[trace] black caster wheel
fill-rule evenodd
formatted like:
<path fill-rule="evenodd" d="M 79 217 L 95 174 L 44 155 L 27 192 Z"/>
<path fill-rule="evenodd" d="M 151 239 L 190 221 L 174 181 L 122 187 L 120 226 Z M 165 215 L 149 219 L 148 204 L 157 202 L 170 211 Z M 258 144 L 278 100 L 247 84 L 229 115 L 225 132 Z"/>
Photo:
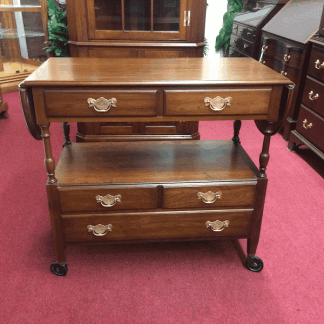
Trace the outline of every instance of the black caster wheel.
<path fill-rule="evenodd" d="M 56 275 L 60 276 L 64 276 L 66 275 L 68 270 L 67 265 L 67 263 L 63 264 L 63 265 L 61 264 L 57 261 L 56 261 L 52 263 L 50 268 L 52 272 Z"/>
<path fill-rule="evenodd" d="M 251 271 L 256 272 L 260 272 L 263 268 L 263 261 L 259 258 L 255 256 L 248 256 L 246 260 L 246 267 Z"/>

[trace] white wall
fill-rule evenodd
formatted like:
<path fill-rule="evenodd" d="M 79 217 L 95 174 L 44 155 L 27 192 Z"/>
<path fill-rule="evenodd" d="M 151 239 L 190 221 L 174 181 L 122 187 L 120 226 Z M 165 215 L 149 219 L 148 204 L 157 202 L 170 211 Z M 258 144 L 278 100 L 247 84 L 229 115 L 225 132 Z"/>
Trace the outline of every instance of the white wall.
<path fill-rule="evenodd" d="M 223 16 L 227 9 L 227 0 L 207 0 L 208 3 L 206 15 L 205 38 L 207 39 L 208 45 L 207 57 L 219 56 L 220 54 L 215 52 L 215 46 L 216 38 L 222 26 L 223 22 Z"/>

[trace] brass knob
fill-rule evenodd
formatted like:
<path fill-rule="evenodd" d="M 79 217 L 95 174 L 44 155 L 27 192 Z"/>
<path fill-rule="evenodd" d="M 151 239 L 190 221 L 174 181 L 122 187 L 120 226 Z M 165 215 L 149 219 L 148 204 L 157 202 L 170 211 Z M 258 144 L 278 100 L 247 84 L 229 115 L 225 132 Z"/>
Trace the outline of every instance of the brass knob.
<path fill-rule="evenodd" d="M 266 61 L 261 62 L 264 64 L 266 64 Z"/>
<path fill-rule="evenodd" d="M 309 99 L 313 101 L 313 100 L 317 100 L 319 97 L 319 96 L 317 93 L 315 96 L 313 91 L 310 91 L 309 95 Z"/>
<path fill-rule="evenodd" d="M 248 44 L 244 44 L 244 48 L 248 48 L 250 46 Z"/>
<path fill-rule="evenodd" d="M 108 194 L 106 196 L 102 196 L 98 195 L 97 194 L 96 199 L 98 203 L 100 202 L 103 207 L 110 207 L 114 206 L 117 202 L 121 202 L 121 200 L 122 196 L 120 195 L 113 196 Z"/>
<path fill-rule="evenodd" d="M 216 200 L 221 198 L 221 192 L 216 192 L 216 193 L 209 191 L 205 193 L 199 192 L 197 194 L 198 199 L 201 199 L 204 203 L 208 203 L 209 204 L 215 202 Z"/>
<path fill-rule="evenodd" d="M 204 100 L 205 106 L 209 106 L 213 111 L 219 111 L 223 110 L 226 106 L 230 106 L 230 103 L 232 99 L 231 97 L 228 97 L 224 99 L 218 96 L 217 97 L 212 99 L 213 98 L 206 97 Z"/>
<path fill-rule="evenodd" d="M 262 47 L 262 51 L 264 51 L 268 49 L 268 46 L 264 45 Z"/>
<path fill-rule="evenodd" d="M 106 235 L 108 231 L 112 231 L 112 224 L 106 225 L 99 224 L 94 226 L 93 225 L 89 225 L 87 226 L 88 232 L 92 232 L 95 236 L 102 236 Z"/>
<path fill-rule="evenodd" d="M 117 99 L 115 98 L 107 99 L 103 97 L 101 97 L 97 99 L 89 98 L 87 100 L 88 104 L 90 108 L 92 107 L 98 112 L 105 112 L 109 111 L 111 107 L 116 107 L 117 101 Z"/>
<path fill-rule="evenodd" d="M 315 68 L 318 69 L 324 68 L 324 61 L 321 65 L 320 60 L 316 60 L 315 64 Z"/>
<path fill-rule="evenodd" d="M 291 56 L 287 54 L 285 54 L 284 57 L 284 61 L 287 62 L 290 60 Z"/>
<path fill-rule="evenodd" d="M 228 220 L 224 221 L 217 220 L 213 222 L 207 221 L 206 224 L 206 228 L 211 228 L 211 230 L 216 232 L 223 231 L 229 225 L 229 221 Z"/>
<path fill-rule="evenodd" d="M 313 126 L 313 124 L 307 121 L 307 120 L 306 118 L 303 122 L 303 128 L 308 129 L 312 128 Z"/>
<path fill-rule="evenodd" d="M 287 72 L 283 71 L 281 71 L 281 75 L 286 76 L 287 76 Z"/>

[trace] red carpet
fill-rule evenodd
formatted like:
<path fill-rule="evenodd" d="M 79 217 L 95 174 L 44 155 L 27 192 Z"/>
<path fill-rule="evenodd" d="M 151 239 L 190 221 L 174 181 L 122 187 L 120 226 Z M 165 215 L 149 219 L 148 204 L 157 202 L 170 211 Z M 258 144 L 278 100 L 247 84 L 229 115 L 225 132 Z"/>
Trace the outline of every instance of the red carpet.
<path fill-rule="evenodd" d="M 272 138 L 268 171 L 269 183 L 260 242 L 257 253 L 264 261 L 264 270 L 259 273 L 252 273 L 243 267 L 246 241 L 136 244 L 137 245 L 91 246 L 67 245 L 69 271 L 66 277 L 57 277 L 49 271 L 50 264 L 55 260 L 45 190 L 46 174 L 43 162 L 44 157 L 42 143 L 33 139 L 29 134 L 23 120 L 17 92 L 2 95 L 9 106 L 9 119 L 0 121 L 0 230 L 0 261 L 0 323 L 170 323 L 240 323 L 261 324 L 265 323 L 320 324 L 324 323 L 324 282 L 323 275 L 324 263 L 323 162 L 306 149 L 299 154 L 289 152 L 280 134 Z M 243 146 L 257 163 L 263 139 L 253 122 L 242 123 L 241 137 Z M 232 137 L 232 122 L 200 122 L 201 139 L 224 139 Z M 53 149 L 57 161 L 63 140 L 61 124 L 53 124 L 51 128 Z M 312 168 L 306 161 L 312 161 Z M 72 128 L 75 134 L 75 124 Z"/>

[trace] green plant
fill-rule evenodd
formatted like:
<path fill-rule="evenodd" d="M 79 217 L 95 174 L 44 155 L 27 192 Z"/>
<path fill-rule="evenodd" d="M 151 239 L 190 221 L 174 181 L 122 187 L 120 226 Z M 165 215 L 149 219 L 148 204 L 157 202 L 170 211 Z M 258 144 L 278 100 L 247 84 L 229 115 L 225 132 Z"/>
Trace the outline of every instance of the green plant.
<path fill-rule="evenodd" d="M 63 8 L 58 8 L 53 0 L 47 0 L 48 14 L 48 22 L 47 26 L 48 30 L 49 47 L 45 48 L 47 52 L 51 52 L 54 56 L 61 57 L 66 57 L 70 56 L 68 42 L 68 32 L 66 12 Z"/>
<path fill-rule="evenodd" d="M 223 26 L 220 31 L 218 36 L 216 38 L 216 51 L 219 51 L 222 47 L 226 50 L 229 46 L 230 42 L 230 38 L 233 26 L 234 19 L 239 12 L 243 9 L 243 0 L 228 0 L 227 8 L 227 12 L 224 14 L 223 19 Z"/>

